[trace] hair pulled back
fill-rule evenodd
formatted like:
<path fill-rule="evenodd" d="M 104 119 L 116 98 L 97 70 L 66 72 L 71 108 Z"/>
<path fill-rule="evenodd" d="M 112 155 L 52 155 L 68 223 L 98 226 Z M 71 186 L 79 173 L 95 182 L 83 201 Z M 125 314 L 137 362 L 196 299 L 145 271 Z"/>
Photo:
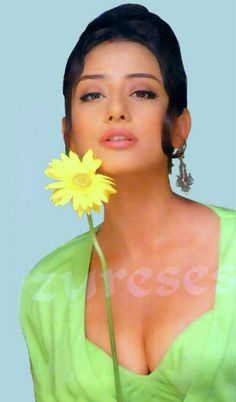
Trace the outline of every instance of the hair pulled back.
<path fill-rule="evenodd" d="M 113 8 L 103 13 L 89 23 L 77 42 L 68 59 L 65 70 L 63 85 L 63 94 L 65 98 L 65 107 L 66 129 L 69 132 L 71 128 L 71 104 L 72 96 L 84 67 L 84 62 L 86 54 L 96 46 L 103 42 L 124 40 L 141 43 L 149 49 L 155 56 L 159 64 L 166 92 L 169 97 L 169 104 L 163 121 L 162 138 L 162 148 L 168 159 L 169 174 L 171 173 L 172 163 L 172 159 L 180 155 L 176 153 L 174 155 L 174 148 L 171 143 L 171 127 L 175 120 L 183 111 L 187 106 L 187 79 L 184 68 L 178 41 L 172 29 L 165 21 L 142 5 L 128 3 Z"/>

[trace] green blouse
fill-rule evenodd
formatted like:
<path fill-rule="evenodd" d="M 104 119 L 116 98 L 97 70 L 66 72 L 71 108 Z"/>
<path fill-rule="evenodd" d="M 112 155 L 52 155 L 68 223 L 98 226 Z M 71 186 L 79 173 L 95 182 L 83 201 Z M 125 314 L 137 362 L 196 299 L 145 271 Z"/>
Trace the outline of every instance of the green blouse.
<path fill-rule="evenodd" d="M 69 241 L 46 256 L 29 272 L 22 284 L 20 296 L 20 321 L 27 345 L 36 402 L 116 402 L 112 361 L 111 356 L 85 338 L 84 316 L 87 280 L 92 249 L 91 233 L 87 232 Z M 124 402 L 231 402 L 236 401 L 236 210 L 211 205 L 203 204 L 214 211 L 219 216 L 221 225 L 220 232 L 219 259 L 214 308 L 205 313 L 195 320 L 174 340 L 159 366 L 149 375 L 141 375 L 119 365 Z M 101 224 L 96 227 L 97 231 Z"/>

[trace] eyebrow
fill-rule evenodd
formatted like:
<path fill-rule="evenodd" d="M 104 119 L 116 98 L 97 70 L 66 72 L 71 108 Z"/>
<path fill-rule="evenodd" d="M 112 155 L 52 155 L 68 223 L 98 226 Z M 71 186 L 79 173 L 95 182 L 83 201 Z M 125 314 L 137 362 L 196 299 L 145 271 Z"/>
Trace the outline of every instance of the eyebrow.
<path fill-rule="evenodd" d="M 154 75 L 149 73 L 132 73 L 134 74 L 129 74 L 124 77 L 128 79 L 131 78 L 149 78 L 154 80 L 160 83 L 161 85 L 161 81 Z M 78 81 L 78 83 L 83 80 L 89 79 L 93 80 L 94 79 L 103 79 L 108 78 L 110 77 L 103 74 L 92 74 L 90 75 L 85 75 L 80 77 Z"/>

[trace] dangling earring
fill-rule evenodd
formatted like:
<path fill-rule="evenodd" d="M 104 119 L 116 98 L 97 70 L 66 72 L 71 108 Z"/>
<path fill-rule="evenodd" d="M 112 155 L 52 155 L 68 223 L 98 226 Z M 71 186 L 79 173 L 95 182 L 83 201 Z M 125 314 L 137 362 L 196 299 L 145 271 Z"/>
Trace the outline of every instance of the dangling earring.
<path fill-rule="evenodd" d="M 194 181 L 190 173 L 188 174 L 187 175 L 186 165 L 183 160 L 184 158 L 184 152 L 186 148 L 186 143 L 181 147 L 177 149 L 176 155 L 179 159 L 180 162 L 179 167 L 179 175 L 177 175 L 176 185 L 181 188 L 182 191 L 186 193 L 190 190 L 191 186 L 194 182 Z"/>

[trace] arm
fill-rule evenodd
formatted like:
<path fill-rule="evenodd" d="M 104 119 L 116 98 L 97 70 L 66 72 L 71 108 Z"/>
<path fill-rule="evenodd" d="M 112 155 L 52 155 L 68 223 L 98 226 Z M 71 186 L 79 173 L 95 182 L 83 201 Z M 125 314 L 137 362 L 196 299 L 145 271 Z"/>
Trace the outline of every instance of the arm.
<path fill-rule="evenodd" d="M 34 295 L 33 288 L 29 281 L 26 279 L 21 286 L 20 295 L 20 323 L 27 346 L 29 356 L 30 368 L 33 381 L 35 398 L 36 402 L 57 402 L 52 391 L 52 376 L 50 373 L 50 368 L 48 356 L 43 337 L 39 307 L 39 303 L 35 300 Z"/>

